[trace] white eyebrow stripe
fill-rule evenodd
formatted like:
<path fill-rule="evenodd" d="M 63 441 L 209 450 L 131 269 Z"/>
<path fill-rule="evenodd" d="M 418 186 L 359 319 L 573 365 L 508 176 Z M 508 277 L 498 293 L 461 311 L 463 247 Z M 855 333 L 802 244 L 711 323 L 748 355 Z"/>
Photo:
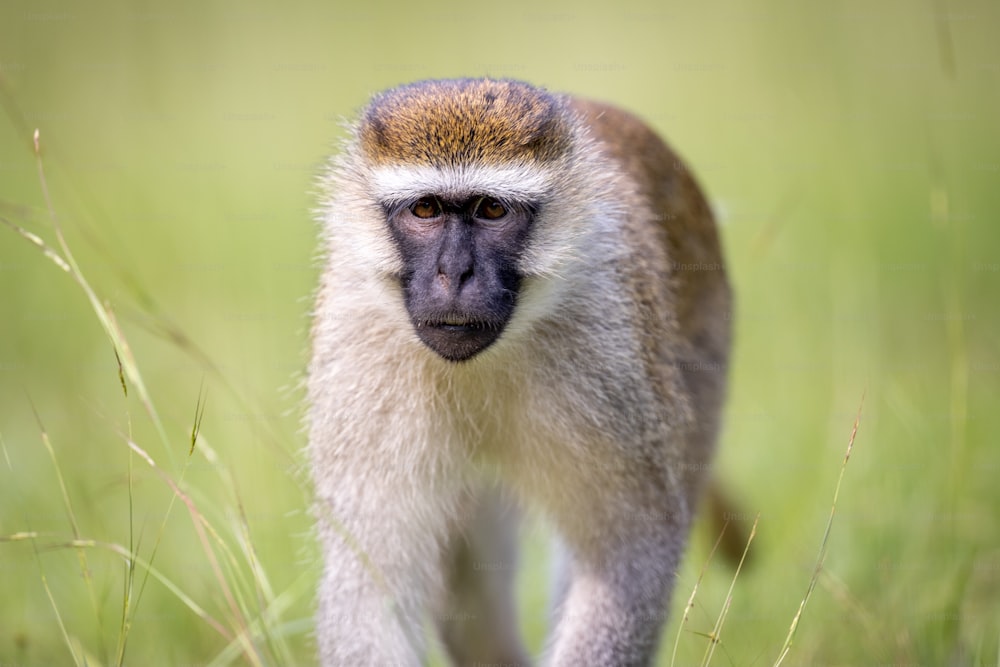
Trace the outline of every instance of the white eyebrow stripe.
<path fill-rule="evenodd" d="M 372 181 L 373 194 L 378 201 L 385 203 L 408 201 L 429 194 L 449 195 L 457 197 L 482 194 L 518 201 L 543 199 L 550 192 L 552 185 L 552 173 L 529 164 L 496 166 L 484 165 L 453 167 L 438 167 L 423 165 L 396 165 L 375 167 L 372 172 Z"/>

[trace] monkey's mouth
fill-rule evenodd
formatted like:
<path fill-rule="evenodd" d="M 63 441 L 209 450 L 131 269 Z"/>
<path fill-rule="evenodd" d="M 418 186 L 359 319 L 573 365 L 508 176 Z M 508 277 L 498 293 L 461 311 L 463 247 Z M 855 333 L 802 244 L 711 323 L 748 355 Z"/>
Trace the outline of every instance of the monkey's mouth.
<path fill-rule="evenodd" d="M 488 347 L 497 340 L 503 328 L 489 322 L 461 317 L 449 316 L 441 319 L 426 320 L 414 322 L 415 331 L 422 342 L 439 355 L 449 361 L 466 361 Z"/>
<path fill-rule="evenodd" d="M 437 321 L 428 322 L 424 325 L 430 327 L 458 333 L 483 330 L 489 328 L 488 323 L 456 317 L 450 317 Z"/>

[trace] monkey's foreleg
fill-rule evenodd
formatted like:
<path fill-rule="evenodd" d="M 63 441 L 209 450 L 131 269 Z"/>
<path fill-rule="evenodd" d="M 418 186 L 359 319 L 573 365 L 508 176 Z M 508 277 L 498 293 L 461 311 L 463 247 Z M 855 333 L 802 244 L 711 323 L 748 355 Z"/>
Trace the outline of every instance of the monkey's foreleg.
<path fill-rule="evenodd" d="M 375 485 L 365 473 L 343 476 L 334 493 L 320 496 L 317 509 L 325 568 L 320 586 L 317 619 L 317 635 L 321 664 L 327 667 L 370 665 L 418 666 L 423 652 L 423 616 L 430 598 L 438 593 L 442 580 L 440 544 L 448 514 L 441 500 L 417 484 L 381 481 Z"/>
<path fill-rule="evenodd" d="M 570 536 L 566 543 L 570 553 L 569 588 L 558 612 L 559 622 L 547 663 L 552 667 L 567 667 L 579 665 L 600 665 L 606 667 L 644 666 L 651 664 L 666 617 L 670 595 L 687 531 L 688 520 L 683 512 L 650 509 L 646 512 L 637 504 L 628 513 L 593 513 L 597 518 L 586 533 Z"/>

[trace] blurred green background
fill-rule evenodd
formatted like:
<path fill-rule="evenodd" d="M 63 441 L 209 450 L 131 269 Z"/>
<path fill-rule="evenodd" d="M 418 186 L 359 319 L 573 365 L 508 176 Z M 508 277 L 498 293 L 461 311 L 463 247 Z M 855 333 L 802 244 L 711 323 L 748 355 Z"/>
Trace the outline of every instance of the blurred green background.
<path fill-rule="evenodd" d="M 315 649 L 308 630 L 319 559 L 310 534 L 309 491 L 302 468 L 299 385 L 306 355 L 309 301 L 317 274 L 313 187 L 318 167 L 343 135 L 343 125 L 376 90 L 420 78 L 468 75 L 507 76 L 614 102 L 643 116 L 686 157 L 717 207 L 738 305 L 731 394 L 717 473 L 741 504 L 735 521 L 759 520 L 753 566 L 739 575 L 714 664 L 773 665 L 811 577 L 847 442 L 863 396 L 863 415 L 842 486 L 826 562 L 785 664 L 997 665 L 1000 640 L 1000 243 L 1000 6 L 995 2 L 571 2 L 289 3 L 281 9 L 253 3 L 79 3 L 6 0 L 0 10 L 0 217 L 57 245 L 32 150 L 31 133 L 38 127 L 51 204 L 80 269 L 127 338 L 162 425 L 161 436 L 132 379 L 124 396 L 112 345 L 80 286 L 6 224 L 0 230 L 0 664 L 311 664 Z M 676 665 L 700 664 L 732 578 L 731 569 L 711 563 L 680 635 Z M 525 631 L 535 650 L 543 640 L 547 573 L 539 521 L 532 521 L 521 584 Z M 711 535 L 697 531 L 678 583 L 661 663 L 669 665 L 682 609 L 707 558 Z M 130 570 L 124 549 L 158 569 L 147 581 L 142 563 Z M 201 408 L 200 440 L 189 456 L 192 427 Z M 155 470 L 126 444 L 131 440 L 157 462 Z M 175 483 L 187 499 L 171 501 Z"/>

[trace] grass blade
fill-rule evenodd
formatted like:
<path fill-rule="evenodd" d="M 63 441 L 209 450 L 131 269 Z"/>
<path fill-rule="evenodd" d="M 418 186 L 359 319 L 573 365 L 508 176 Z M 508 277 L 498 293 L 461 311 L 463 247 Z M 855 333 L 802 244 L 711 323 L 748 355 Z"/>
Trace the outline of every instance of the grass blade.
<path fill-rule="evenodd" d="M 782 646 L 774 667 L 778 667 L 789 653 L 803 612 L 819 579 L 825 560 L 840 490 L 847 464 L 851 455 L 860 422 L 865 395 L 863 393 L 835 488 L 830 514 L 821 543 L 814 571 L 805 594 L 793 619 L 787 636 Z"/>

